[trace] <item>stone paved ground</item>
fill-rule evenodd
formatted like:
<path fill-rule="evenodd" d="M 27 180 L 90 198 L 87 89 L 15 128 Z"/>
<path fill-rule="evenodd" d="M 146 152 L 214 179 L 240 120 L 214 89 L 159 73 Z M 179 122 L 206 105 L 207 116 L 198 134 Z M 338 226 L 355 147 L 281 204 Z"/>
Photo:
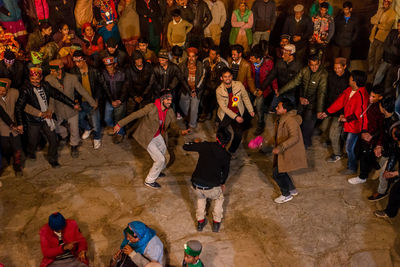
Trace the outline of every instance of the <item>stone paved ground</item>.
<path fill-rule="evenodd" d="M 44 160 L 44 155 L 40 151 L 37 162 L 27 161 L 24 178 L 15 178 L 10 168 L 6 169 L 1 179 L 3 185 L 0 189 L 0 261 L 8 267 L 38 266 L 41 259 L 38 231 L 52 212 L 59 210 L 67 217 L 76 219 L 89 244 L 89 255 L 92 266 L 107 266 L 110 258 L 122 240 L 122 230 L 131 220 L 141 220 L 156 230 L 167 250 L 170 265 L 177 266 L 181 263 L 183 243 L 190 239 L 200 239 L 204 245 L 203 260 L 206 266 L 222 267 L 241 266 L 265 267 L 270 266 L 400 266 L 400 255 L 399 220 L 395 219 L 391 223 L 374 217 L 373 211 L 386 205 L 387 200 L 380 203 L 369 203 L 366 198 L 376 186 L 377 181 L 370 181 L 363 185 L 353 186 L 347 183 L 346 178 L 337 174 L 345 162 L 329 164 L 324 161 L 329 152 L 319 144 L 318 137 L 314 139 L 315 147 L 308 151 L 310 168 L 292 175 L 300 193 L 293 201 L 280 205 L 274 203 L 272 199 L 278 196 L 278 191 L 271 178 L 271 156 L 260 152 L 241 148 L 238 153 L 238 158 L 232 161 L 225 202 L 225 216 L 220 233 L 213 233 L 209 224 L 201 234 L 197 233 L 195 227 L 194 198 L 190 190 L 189 178 L 196 162 L 196 154 L 184 152 L 181 148 L 185 138 L 171 138 L 175 158 L 166 172 L 168 177 L 160 179 L 162 189 L 157 191 L 143 186 L 143 180 L 152 163 L 147 153 L 134 141 L 126 139 L 121 145 L 112 145 L 110 137 L 104 136 L 104 146 L 98 151 L 93 151 L 90 141 L 83 141 L 80 159 L 72 159 L 67 148 L 62 149 L 60 160 L 62 168 L 54 170 Z M 200 129 L 185 140 L 195 137 L 212 138 L 213 124 L 200 124 Z M 252 138 L 251 133 L 245 139 Z"/>

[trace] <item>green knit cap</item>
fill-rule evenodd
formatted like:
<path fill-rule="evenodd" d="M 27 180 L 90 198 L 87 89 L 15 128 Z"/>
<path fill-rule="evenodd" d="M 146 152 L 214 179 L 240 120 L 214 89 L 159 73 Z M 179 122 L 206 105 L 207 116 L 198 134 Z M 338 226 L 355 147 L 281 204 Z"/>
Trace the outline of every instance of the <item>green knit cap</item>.
<path fill-rule="evenodd" d="M 195 257 L 200 255 L 202 250 L 202 244 L 197 240 L 190 240 L 184 245 L 185 253 L 190 256 Z"/>

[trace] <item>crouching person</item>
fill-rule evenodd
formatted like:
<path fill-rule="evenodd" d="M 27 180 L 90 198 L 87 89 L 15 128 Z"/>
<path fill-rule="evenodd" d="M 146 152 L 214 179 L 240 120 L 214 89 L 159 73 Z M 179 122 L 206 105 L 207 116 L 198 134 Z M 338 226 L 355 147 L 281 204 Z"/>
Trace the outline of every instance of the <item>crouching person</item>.
<path fill-rule="evenodd" d="M 275 202 L 280 204 L 292 200 L 294 196 L 298 194 L 291 178 L 288 173 L 288 172 L 304 168 L 307 168 L 307 160 L 300 125 L 302 121 L 301 117 L 294 108 L 293 104 L 289 99 L 283 98 L 276 108 L 276 112 L 279 117 L 276 123 L 275 129 L 275 142 L 273 150 L 274 158 L 273 167 L 274 165 L 273 173 L 273 177 L 280 189 L 282 195 L 275 199 Z"/>
<path fill-rule="evenodd" d="M 58 266 L 63 267 L 87 267 L 88 261 L 86 254 L 87 250 L 87 241 L 81 233 L 76 222 L 71 219 L 65 219 L 61 213 L 57 212 L 50 215 L 48 223 L 43 226 L 40 230 L 40 235 L 41 249 L 43 254 L 43 258 L 40 267 L 54 267 Z"/>
<path fill-rule="evenodd" d="M 152 262 L 161 264 L 163 266 L 165 265 L 164 260 L 164 249 L 163 244 L 156 234 L 154 230 L 150 228 L 140 221 L 132 221 L 124 230 L 124 239 L 121 244 L 120 249 L 114 255 L 111 261 L 110 267 L 129 267 L 134 266 L 143 267 Z"/>
<path fill-rule="evenodd" d="M 219 230 L 223 216 L 223 208 L 225 185 L 226 180 L 228 177 L 231 157 L 230 153 L 226 151 L 225 146 L 230 142 L 231 135 L 224 127 L 217 132 L 217 142 L 201 142 L 194 140 L 196 142 L 184 144 L 183 149 L 187 151 L 194 151 L 199 153 L 199 157 L 197 165 L 192 177 L 191 181 L 194 192 L 197 198 L 197 204 L 196 217 L 198 222 L 197 231 L 201 232 L 206 224 L 207 223 L 206 214 L 206 209 L 207 199 L 210 199 L 214 201 L 213 217 L 213 223 L 212 232 L 219 232 Z"/>

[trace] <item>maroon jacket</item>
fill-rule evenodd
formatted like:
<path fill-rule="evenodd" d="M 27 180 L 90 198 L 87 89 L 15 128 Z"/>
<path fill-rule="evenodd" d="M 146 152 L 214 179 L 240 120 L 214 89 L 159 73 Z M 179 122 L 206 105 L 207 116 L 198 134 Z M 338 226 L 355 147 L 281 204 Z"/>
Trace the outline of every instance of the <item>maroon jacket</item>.
<path fill-rule="evenodd" d="M 369 144 L 375 146 L 379 139 L 383 130 L 383 126 L 384 116 L 381 112 L 379 107 L 379 103 L 373 103 L 375 104 L 370 104 L 366 112 L 368 122 L 367 125 L 367 129 L 362 131 L 363 134 L 363 132 L 367 132 L 373 137 L 370 141 Z"/>
<path fill-rule="evenodd" d="M 260 79 L 259 83 L 260 85 L 258 89 L 261 89 L 261 86 L 266 78 L 273 68 L 274 66 L 274 61 L 269 58 L 264 58 L 262 65 L 261 64 L 259 75 L 260 75 Z M 271 93 L 271 85 L 267 86 L 263 92 L 263 96 L 266 97 Z M 277 92 L 278 88 L 278 86 L 277 79 L 274 79 L 271 84 L 274 91 Z M 256 80 L 255 73 L 255 68 L 254 64 L 250 64 L 251 66 L 251 73 L 254 80 Z"/>
<path fill-rule="evenodd" d="M 56 256 L 63 254 L 64 252 L 63 248 L 59 244 L 58 238 L 48 224 L 45 224 L 40 230 L 40 237 L 41 247 L 43 258 L 40 267 L 45 267 L 54 262 Z M 81 251 L 87 251 L 87 241 L 81 233 L 76 222 L 70 219 L 66 219 L 66 226 L 62 231 L 62 235 L 64 243 L 65 244 L 69 243 L 74 241 L 77 242 L 71 252 L 77 257 Z M 88 264 L 88 261 L 83 263 Z"/>

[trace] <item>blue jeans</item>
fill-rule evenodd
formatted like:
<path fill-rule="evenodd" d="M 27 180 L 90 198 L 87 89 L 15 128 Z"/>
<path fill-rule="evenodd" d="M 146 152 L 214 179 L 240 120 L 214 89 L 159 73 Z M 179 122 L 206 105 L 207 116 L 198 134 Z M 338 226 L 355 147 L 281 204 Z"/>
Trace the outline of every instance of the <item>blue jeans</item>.
<path fill-rule="evenodd" d="M 190 127 L 195 128 L 197 127 L 197 123 L 200 98 L 196 97 L 192 97 L 189 93 L 186 94 L 182 93 L 180 97 L 180 102 L 179 104 L 184 116 L 188 116 L 189 115 L 189 125 Z M 189 110 L 190 110 L 190 114 L 189 114 Z"/>
<path fill-rule="evenodd" d="M 88 120 L 91 120 L 92 126 L 93 124 L 94 134 L 94 139 L 96 140 L 100 140 L 101 138 L 101 131 L 100 114 L 99 109 L 93 110 L 93 109 L 89 104 L 89 103 L 85 101 L 81 105 L 81 109 L 79 112 L 79 128 L 85 130 L 90 130 L 91 128 Z"/>
<path fill-rule="evenodd" d="M 348 155 L 348 163 L 347 165 L 349 170 L 351 170 L 357 172 L 357 160 L 355 152 L 355 148 L 358 140 L 359 134 L 351 133 L 347 133 L 346 146 L 346 151 Z"/>
<path fill-rule="evenodd" d="M 125 117 L 126 104 L 124 103 L 123 103 L 118 107 L 114 108 L 107 100 L 105 107 L 105 115 L 104 119 L 106 123 L 106 125 L 110 127 L 114 127 L 116 123 L 117 122 L 123 118 Z M 123 128 L 122 127 L 118 133 L 120 135 L 125 135 L 125 129 Z"/>

